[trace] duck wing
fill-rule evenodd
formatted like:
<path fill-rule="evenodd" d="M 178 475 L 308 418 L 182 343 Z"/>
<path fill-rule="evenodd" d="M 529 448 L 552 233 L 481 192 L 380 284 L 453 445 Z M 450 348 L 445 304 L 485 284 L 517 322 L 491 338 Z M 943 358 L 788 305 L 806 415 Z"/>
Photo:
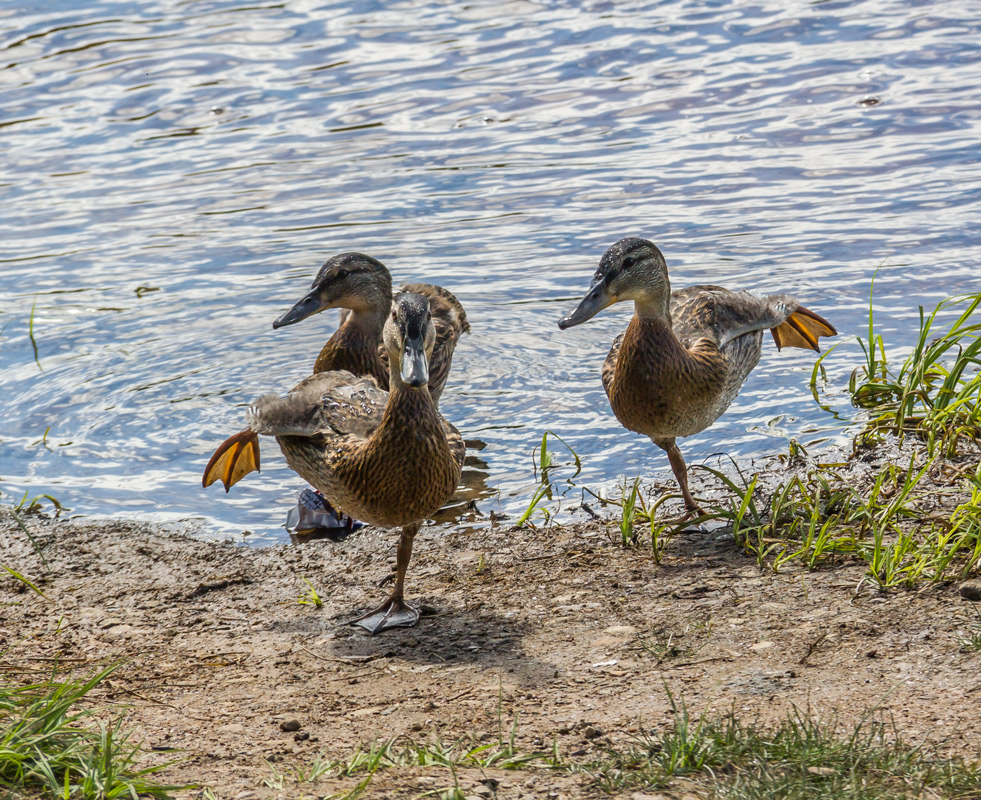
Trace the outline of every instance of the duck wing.
<path fill-rule="evenodd" d="M 457 298 L 449 291 L 441 286 L 421 283 L 403 285 L 399 291 L 421 294 L 429 300 L 436 336 L 433 353 L 430 359 L 429 389 L 435 403 L 437 403 L 449 376 L 454 351 L 457 343 L 462 335 L 470 331 L 470 325 L 464 308 Z"/>
<path fill-rule="evenodd" d="M 466 449 L 464 440 L 458 429 L 444 418 L 440 416 L 443 432 L 446 437 L 450 450 L 458 467 L 462 468 Z"/>
<path fill-rule="evenodd" d="M 367 439 L 380 423 L 387 400 L 387 392 L 379 388 L 372 377 L 357 377 L 346 371 L 332 371 L 315 374 L 305 379 L 285 396 L 267 395 L 259 398 L 250 409 L 249 426 L 255 433 L 264 435 L 313 437 L 319 435 L 350 435 L 360 439 Z"/>
<path fill-rule="evenodd" d="M 770 329 L 778 347 L 793 346 L 819 350 L 818 337 L 836 335 L 834 327 L 820 316 L 800 305 L 796 299 L 787 295 L 761 295 L 745 290 L 732 290 L 712 285 L 696 285 L 672 293 L 670 307 L 673 331 L 686 348 L 691 348 L 699 339 L 708 339 L 721 351 L 731 342 L 746 334 Z"/>
<path fill-rule="evenodd" d="M 603 364 L 602 371 L 602 383 L 608 397 L 610 396 L 610 388 L 615 376 L 617 362 L 624 337 L 623 332 L 614 339 L 609 352 Z"/>

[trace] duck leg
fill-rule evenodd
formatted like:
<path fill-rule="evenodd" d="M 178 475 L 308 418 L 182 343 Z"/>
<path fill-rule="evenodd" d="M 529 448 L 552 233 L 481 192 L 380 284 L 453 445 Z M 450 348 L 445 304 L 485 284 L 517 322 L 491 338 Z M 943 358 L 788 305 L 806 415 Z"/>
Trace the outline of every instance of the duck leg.
<path fill-rule="evenodd" d="M 388 629 L 398 627 L 412 627 L 417 624 L 420 616 L 419 611 L 405 602 L 403 595 L 404 579 L 411 556 L 414 537 L 422 525 L 419 522 L 403 526 L 397 553 L 397 569 L 394 588 L 390 596 L 382 605 L 350 623 L 362 627 L 370 633 L 376 634 Z"/>
<path fill-rule="evenodd" d="M 688 486 L 687 475 L 687 466 L 674 438 L 669 440 L 655 440 L 655 444 L 666 451 L 671 467 L 682 492 L 686 510 L 689 514 L 701 512 L 701 509 L 691 494 Z"/>

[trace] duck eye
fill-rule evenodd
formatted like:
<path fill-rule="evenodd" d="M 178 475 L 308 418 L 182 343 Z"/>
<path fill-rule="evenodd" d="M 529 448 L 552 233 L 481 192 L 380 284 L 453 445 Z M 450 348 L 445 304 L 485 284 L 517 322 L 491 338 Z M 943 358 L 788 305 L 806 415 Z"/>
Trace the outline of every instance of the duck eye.
<path fill-rule="evenodd" d="M 350 274 L 348 270 L 344 269 L 341 269 L 336 272 L 336 277 L 340 279 L 346 277 Z"/>
<path fill-rule="evenodd" d="M 622 269 L 630 269 L 635 266 L 638 262 L 637 258 L 633 256 L 629 256 L 624 258 L 622 262 Z"/>

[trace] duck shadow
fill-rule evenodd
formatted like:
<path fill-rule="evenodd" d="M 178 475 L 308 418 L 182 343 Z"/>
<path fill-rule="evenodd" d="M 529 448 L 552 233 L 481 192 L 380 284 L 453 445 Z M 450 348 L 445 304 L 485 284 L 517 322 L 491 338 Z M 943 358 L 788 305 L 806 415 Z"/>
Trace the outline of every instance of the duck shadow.
<path fill-rule="evenodd" d="M 319 633 L 329 634 L 329 639 L 318 648 L 323 655 L 342 661 L 368 663 L 379 659 L 394 658 L 421 665 L 469 667 L 514 673 L 524 683 L 534 685 L 552 679 L 557 671 L 556 665 L 538 659 L 524 651 L 523 641 L 530 629 L 528 622 L 500 615 L 479 607 L 467 607 L 440 600 L 438 610 L 432 610 L 424 600 L 418 604 L 424 612 L 416 627 L 389 629 L 375 636 L 349 623 L 368 607 L 347 610 L 317 623 Z M 280 630 L 303 627 L 291 632 L 311 634 L 310 621 L 298 626 L 285 621 L 274 626 Z"/>

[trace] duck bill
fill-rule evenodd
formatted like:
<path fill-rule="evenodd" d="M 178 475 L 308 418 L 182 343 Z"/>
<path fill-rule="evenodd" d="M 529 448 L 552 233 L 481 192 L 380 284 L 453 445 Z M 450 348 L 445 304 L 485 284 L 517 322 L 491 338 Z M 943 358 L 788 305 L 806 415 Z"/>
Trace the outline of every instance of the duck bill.
<path fill-rule="evenodd" d="M 603 281 L 598 281 L 588 292 L 573 312 L 559 321 L 558 326 L 563 330 L 582 323 L 590 319 L 602 310 L 616 302 L 617 298 L 611 293 Z"/>
<path fill-rule="evenodd" d="M 290 309 L 273 322 L 273 328 L 275 329 L 296 323 L 322 310 L 324 305 L 321 299 L 319 289 L 315 288 L 299 301 Z"/>
<path fill-rule="evenodd" d="M 422 338 L 406 340 L 403 346 L 400 368 L 401 380 L 408 386 L 417 388 L 428 383 L 429 377 L 429 368 Z"/>

